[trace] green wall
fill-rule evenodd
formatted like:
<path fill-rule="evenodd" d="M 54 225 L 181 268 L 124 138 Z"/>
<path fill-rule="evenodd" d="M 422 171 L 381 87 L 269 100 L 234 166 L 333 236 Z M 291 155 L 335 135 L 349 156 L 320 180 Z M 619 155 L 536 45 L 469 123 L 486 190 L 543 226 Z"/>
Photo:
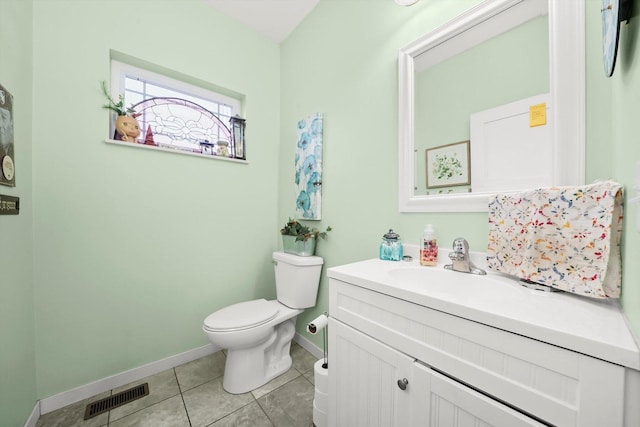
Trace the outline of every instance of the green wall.
<path fill-rule="evenodd" d="M 278 45 L 228 19 L 198 0 L 169 1 L 121 0 L 113 1 L 35 0 L 33 15 L 33 94 L 33 140 L 35 299 L 38 399 L 209 343 L 200 329 L 205 316 L 234 302 L 275 295 L 270 252 L 277 248 L 277 181 L 280 75 Z M 109 113 L 100 107 L 104 102 L 98 82 L 109 79 L 110 49 L 246 95 L 248 165 L 105 144 L 109 127 Z"/>
<path fill-rule="evenodd" d="M 622 24 L 618 53 L 618 58 L 614 73 L 611 78 L 604 77 L 601 53 L 601 2 L 594 0 L 588 0 L 587 78 L 587 108 L 587 180 L 612 178 L 623 184 L 625 189 L 625 201 L 635 197 L 640 190 L 634 191 L 636 162 L 640 161 L 640 123 L 637 116 L 640 111 L 640 44 L 637 40 L 640 36 L 640 15 L 637 10 L 628 24 Z M 623 286 L 622 305 L 637 335 L 640 335 L 640 265 L 637 258 L 640 253 L 640 217 L 637 204 L 626 203 L 625 208 L 625 216 L 623 242 Z"/>
<path fill-rule="evenodd" d="M 32 181 L 31 177 L 32 139 L 32 123 L 31 119 L 32 99 L 31 77 L 32 73 L 32 2 L 23 0 L 2 0 L 0 4 L 0 83 L 15 97 L 13 110 L 16 177 L 16 187 L 0 186 L 0 194 L 20 197 L 20 213 L 16 216 L 0 216 L 0 424 L 4 427 L 22 426 L 36 403 L 36 397 L 33 285 Z"/>
<path fill-rule="evenodd" d="M 474 5 L 480 0 L 429 0 L 404 9 L 389 0 L 322 1 L 286 41 L 279 46 L 229 20 L 197 0 L 167 1 L 122 0 L 80 2 L 72 0 L 1 0 L 0 5 L 0 81 L 16 96 L 17 188 L 0 187 L 0 192 L 21 197 L 21 215 L 0 219 L 0 343 L 0 425 L 21 426 L 37 400 L 207 343 L 200 330 L 202 318 L 218 308 L 245 299 L 274 296 L 270 251 L 281 247 L 277 230 L 294 211 L 293 168 L 297 120 L 315 112 L 324 112 L 323 219 L 316 226 L 335 228 L 318 248 L 328 267 L 376 256 L 381 235 L 391 226 L 409 243 L 417 243 L 425 223 L 435 224 L 443 247 L 459 235 L 467 237 L 473 250 L 484 250 L 487 234 L 486 213 L 398 214 L 397 208 L 397 52 L 400 47 Z M 103 103 L 97 82 L 109 77 L 109 53 L 113 50 L 247 95 L 248 166 L 104 144 L 108 131 L 108 113 L 98 107 Z M 587 0 L 587 181 L 609 177 L 624 183 L 628 197 L 634 196 L 632 171 L 640 152 L 635 112 L 640 111 L 638 17 L 623 28 L 619 62 L 613 79 L 602 76 L 599 0 Z M 623 306 L 636 332 L 640 334 L 640 266 L 635 262 L 640 244 L 635 225 L 637 205 L 625 206 Z M 305 336 L 304 324 L 328 308 L 328 280 L 323 275 L 318 306 L 299 317 L 298 331 Z M 320 337 L 308 337 L 321 346 Z"/>
<path fill-rule="evenodd" d="M 281 46 L 281 134 L 279 188 L 279 216 L 281 220 L 294 213 L 295 202 L 293 166 L 296 140 L 295 128 L 298 119 L 315 112 L 324 112 L 323 180 L 323 200 L 321 228 L 331 225 L 333 229 L 327 241 L 321 241 L 317 253 L 324 257 L 326 268 L 377 256 L 379 243 L 383 234 L 391 227 L 399 233 L 405 242 L 417 244 L 426 223 L 434 223 L 442 245 L 447 245 L 460 235 L 467 237 L 473 250 L 482 250 L 486 243 L 488 232 L 486 214 L 444 213 L 418 214 L 399 214 L 397 184 L 398 95 L 397 70 L 398 49 L 419 36 L 441 25 L 479 1 L 422 1 L 411 7 L 398 7 L 392 0 L 375 0 L 320 1 L 314 10 Z M 298 319 L 298 332 L 306 336 L 303 325 L 328 308 L 328 279 L 323 275 L 317 308 L 304 312 Z M 311 339 L 321 347 L 321 337 L 316 336 Z"/>
<path fill-rule="evenodd" d="M 328 242 L 321 242 L 319 252 L 329 267 L 376 256 L 380 237 L 390 226 L 399 233 L 405 242 L 418 243 L 425 223 L 433 223 L 438 232 L 440 244 L 448 247 L 455 237 L 466 236 L 473 250 L 484 251 L 487 243 L 487 219 L 484 213 L 444 213 L 400 214 L 397 210 L 397 50 L 421 35 L 438 27 L 479 1 L 423 1 L 404 9 L 387 0 L 352 0 L 347 2 L 321 1 L 311 14 L 282 45 L 281 134 L 279 188 L 279 210 L 281 219 L 292 213 L 295 202 L 292 167 L 295 148 L 295 124 L 298 119 L 315 111 L 324 112 L 323 223 L 334 227 Z M 629 196 L 633 185 L 632 170 L 635 161 L 640 159 L 640 145 L 637 140 L 639 121 L 633 116 L 640 110 L 638 60 L 638 17 L 622 31 L 620 62 L 613 79 L 606 79 L 602 70 L 600 6 L 599 0 L 587 0 L 587 181 L 610 178 L 623 183 Z M 636 333 L 640 335 L 640 266 L 635 260 L 639 251 L 640 239 L 635 227 L 637 205 L 627 206 L 624 240 L 623 306 Z M 328 308 L 328 280 L 323 276 L 319 304 L 314 310 L 307 310 L 298 323 L 298 331 L 303 333 L 304 323 Z"/>

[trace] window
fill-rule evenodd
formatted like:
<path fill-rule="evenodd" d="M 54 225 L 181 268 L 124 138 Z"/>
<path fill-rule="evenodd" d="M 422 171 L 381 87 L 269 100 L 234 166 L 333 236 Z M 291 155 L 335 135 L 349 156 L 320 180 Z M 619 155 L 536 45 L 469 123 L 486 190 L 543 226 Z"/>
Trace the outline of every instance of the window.
<path fill-rule="evenodd" d="M 141 130 L 140 138 L 150 145 L 210 155 L 244 158 L 243 145 L 236 156 L 234 140 L 232 136 L 230 119 L 241 114 L 241 100 L 229 96 L 121 62 L 112 60 L 112 90 L 124 94 L 125 106 L 132 106 L 138 115 L 137 119 Z"/>

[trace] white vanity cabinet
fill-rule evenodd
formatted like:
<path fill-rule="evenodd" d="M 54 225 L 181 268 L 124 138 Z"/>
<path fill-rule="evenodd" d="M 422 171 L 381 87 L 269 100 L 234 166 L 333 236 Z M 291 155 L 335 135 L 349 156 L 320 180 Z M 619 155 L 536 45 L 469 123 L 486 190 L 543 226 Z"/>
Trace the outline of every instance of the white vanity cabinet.
<path fill-rule="evenodd" d="M 442 305 L 435 309 L 426 304 L 407 298 L 406 288 L 394 295 L 394 286 L 388 287 L 371 278 L 362 280 L 352 279 L 350 271 L 337 267 L 329 269 L 330 285 L 329 362 L 329 427 L 485 426 L 508 427 L 519 426 L 640 427 L 640 375 L 637 370 L 446 312 Z"/>
<path fill-rule="evenodd" d="M 337 350 L 333 355 L 331 369 L 335 370 L 335 375 L 330 375 L 330 389 L 331 403 L 329 420 L 331 426 L 402 427 L 413 426 L 468 427 L 479 426 L 541 426 L 544 425 L 433 370 L 412 358 L 340 322 L 332 319 L 330 323 L 330 340 Z"/>
<path fill-rule="evenodd" d="M 329 328 L 329 338 L 336 350 L 333 355 L 330 369 L 335 369 L 335 375 L 330 376 L 330 390 L 340 390 L 335 394 L 330 394 L 330 400 L 336 403 L 329 417 L 331 426 L 373 426 L 399 427 L 409 425 L 411 409 L 411 393 L 401 391 L 396 382 L 406 378 L 413 388 L 413 369 L 414 359 L 337 321 L 330 319 Z"/>

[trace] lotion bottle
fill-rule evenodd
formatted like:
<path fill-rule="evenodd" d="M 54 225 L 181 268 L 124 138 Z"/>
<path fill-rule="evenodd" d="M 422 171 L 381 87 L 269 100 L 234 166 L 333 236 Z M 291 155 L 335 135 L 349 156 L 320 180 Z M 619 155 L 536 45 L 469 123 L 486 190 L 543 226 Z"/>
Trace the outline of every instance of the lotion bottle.
<path fill-rule="evenodd" d="M 438 252 L 438 248 L 437 241 L 436 232 L 432 225 L 433 224 L 426 224 L 423 234 L 420 251 L 420 264 L 424 266 L 433 266 L 437 264 Z"/>

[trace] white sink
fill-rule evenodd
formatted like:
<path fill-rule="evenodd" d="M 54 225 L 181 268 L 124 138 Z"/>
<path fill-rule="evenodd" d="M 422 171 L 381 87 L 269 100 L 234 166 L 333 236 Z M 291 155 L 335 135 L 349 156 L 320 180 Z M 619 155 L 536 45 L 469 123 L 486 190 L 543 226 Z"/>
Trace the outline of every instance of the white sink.
<path fill-rule="evenodd" d="M 389 283 L 418 292 L 425 291 L 431 295 L 448 296 L 457 300 L 480 299 L 484 300 L 505 301 L 523 297 L 528 294 L 527 289 L 522 287 L 516 280 L 495 274 L 479 275 L 446 270 L 442 265 L 430 267 L 416 265 L 412 262 L 410 266 L 400 266 L 388 270 Z"/>
<path fill-rule="evenodd" d="M 445 262 L 432 267 L 421 266 L 415 259 L 411 262 L 397 262 L 374 259 L 328 268 L 329 278 L 359 286 L 420 305 L 526 336 L 636 369 L 640 368 L 637 346 L 627 327 L 619 302 L 615 300 L 594 300 L 564 292 L 545 292 L 529 289 L 521 285 L 515 277 L 489 271 L 484 275 L 469 274 L 444 269 Z M 484 268 L 481 261 L 474 261 L 479 267 Z M 439 255 L 439 259 L 448 261 L 448 257 Z"/>

